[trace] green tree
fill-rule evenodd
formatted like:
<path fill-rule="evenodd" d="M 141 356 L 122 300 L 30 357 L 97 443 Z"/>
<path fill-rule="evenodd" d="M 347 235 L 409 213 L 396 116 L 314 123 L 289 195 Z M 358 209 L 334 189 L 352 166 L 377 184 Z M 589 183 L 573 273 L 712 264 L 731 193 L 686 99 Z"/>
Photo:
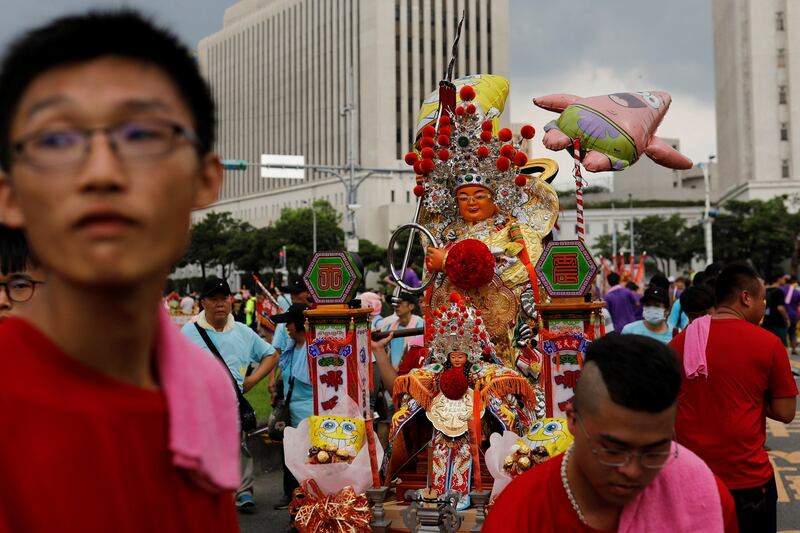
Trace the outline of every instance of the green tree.
<path fill-rule="evenodd" d="M 286 245 L 287 257 L 287 264 L 290 271 L 298 268 L 303 269 L 308 265 L 313 254 L 313 219 L 312 207 L 283 209 L 280 216 L 274 223 L 272 232 L 268 232 L 267 245 L 274 246 L 270 255 L 274 256 L 273 267 L 277 267 L 279 262 L 278 249 Z M 321 251 L 326 250 L 342 250 L 344 246 L 344 232 L 341 227 L 341 216 L 327 200 L 316 200 L 312 206 L 316 212 L 317 228 L 317 249 Z"/>
<path fill-rule="evenodd" d="M 777 197 L 767 201 L 756 200 L 746 201 L 729 201 L 724 204 L 724 210 L 715 220 L 712 228 L 715 260 L 724 263 L 735 261 L 749 260 L 758 271 L 765 275 L 775 271 L 780 263 L 792 256 L 800 222 L 800 216 L 787 212 L 786 197 Z"/>
<path fill-rule="evenodd" d="M 202 277 L 206 279 L 206 269 L 223 265 L 223 277 L 224 279 L 229 263 L 230 254 L 228 252 L 229 244 L 235 234 L 242 230 L 242 222 L 233 218 L 229 212 L 209 212 L 204 219 L 192 225 L 190 245 L 183 259 L 177 265 L 184 266 L 190 264 L 200 264 Z"/>

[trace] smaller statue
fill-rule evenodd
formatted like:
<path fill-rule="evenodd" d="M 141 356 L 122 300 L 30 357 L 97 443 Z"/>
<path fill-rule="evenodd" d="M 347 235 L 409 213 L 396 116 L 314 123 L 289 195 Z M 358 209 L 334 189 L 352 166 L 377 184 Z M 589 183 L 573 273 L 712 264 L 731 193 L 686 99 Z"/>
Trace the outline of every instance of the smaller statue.
<path fill-rule="evenodd" d="M 524 436 L 533 421 L 530 411 L 536 400 L 534 392 L 527 380 L 515 371 L 496 362 L 493 345 L 487 333 L 481 313 L 460 295 L 452 293 L 447 304 L 433 309 L 427 325 L 430 357 L 433 362 L 396 379 L 393 394 L 396 403 L 400 407 L 393 417 L 389 442 L 395 441 L 410 419 L 423 410 L 432 427 L 432 458 L 430 487 L 441 495 L 450 490 L 457 490 L 461 495 L 457 508 L 463 509 L 469 506 L 473 458 L 479 444 L 474 430 L 488 411 L 491 419 L 485 425 L 500 431 L 510 430 Z"/>

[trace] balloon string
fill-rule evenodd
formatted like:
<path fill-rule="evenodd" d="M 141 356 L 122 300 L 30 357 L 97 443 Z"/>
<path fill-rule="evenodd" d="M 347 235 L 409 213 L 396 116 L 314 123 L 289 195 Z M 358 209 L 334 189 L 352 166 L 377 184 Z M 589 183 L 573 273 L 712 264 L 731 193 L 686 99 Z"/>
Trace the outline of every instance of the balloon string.
<path fill-rule="evenodd" d="M 573 142 L 573 149 L 574 163 L 573 176 L 575 180 L 576 194 L 576 231 L 579 241 L 584 242 L 585 238 L 584 206 L 583 193 L 583 181 L 580 166 L 580 137 L 576 137 Z"/>

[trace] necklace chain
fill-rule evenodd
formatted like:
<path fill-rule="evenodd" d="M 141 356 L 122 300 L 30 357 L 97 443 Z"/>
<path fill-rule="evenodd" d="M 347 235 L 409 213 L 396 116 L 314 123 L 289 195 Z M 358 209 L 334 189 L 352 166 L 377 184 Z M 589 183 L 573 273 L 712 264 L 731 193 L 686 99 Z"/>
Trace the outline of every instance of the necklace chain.
<path fill-rule="evenodd" d="M 586 525 L 589 525 L 580 508 L 571 490 L 567 475 L 567 467 L 573 447 L 571 444 L 568 449 L 565 451 L 560 470 L 562 484 L 564 488 L 569 501 L 581 522 Z"/>

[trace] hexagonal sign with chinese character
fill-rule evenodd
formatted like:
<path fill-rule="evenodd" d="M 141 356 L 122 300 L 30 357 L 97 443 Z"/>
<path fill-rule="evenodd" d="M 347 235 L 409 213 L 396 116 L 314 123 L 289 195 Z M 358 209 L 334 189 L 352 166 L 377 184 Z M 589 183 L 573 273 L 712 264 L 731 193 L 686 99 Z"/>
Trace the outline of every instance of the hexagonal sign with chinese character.
<path fill-rule="evenodd" d="M 565 240 L 563 241 L 552 241 L 547 244 L 540 257 L 535 268 L 539 281 L 549 296 L 554 297 L 571 297 L 582 296 L 587 293 L 598 269 L 596 264 L 583 242 L 576 240 Z"/>
<path fill-rule="evenodd" d="M 339 304 L 348 303 L 355 294 L 362 278 L 362 274 L 351 254 L 347 252 L 317 252 L 305 272 L 303 279 L 314 302 L 321 304 Z"/>

